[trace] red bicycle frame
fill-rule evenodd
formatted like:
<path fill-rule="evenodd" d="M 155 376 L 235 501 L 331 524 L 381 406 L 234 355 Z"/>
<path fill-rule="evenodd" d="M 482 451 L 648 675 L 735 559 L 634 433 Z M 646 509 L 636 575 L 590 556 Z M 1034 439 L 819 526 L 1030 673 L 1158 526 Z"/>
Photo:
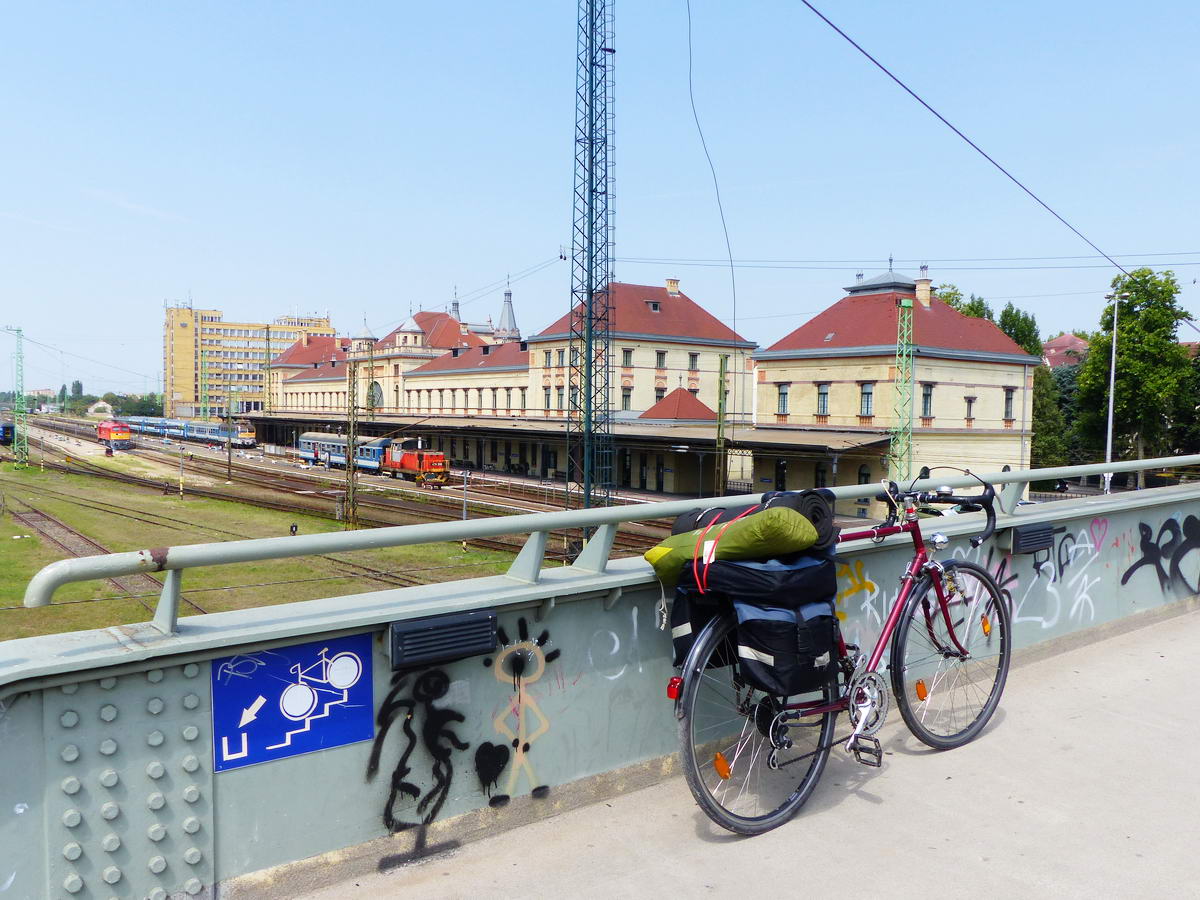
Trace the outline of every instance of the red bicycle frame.
<path fill-rule="evenodd" d="M 917 580 L 931 559 L 924 543 L 919 521 L 914 510 L 907 508 L 904 512 L 905 520 L 900 524 L 840 534 L 838 543 L 862 539 L 880 540 L 892 535 L 906 533 L 910 535 L 914 546 L 914 555 L 901 579 L 902 586 L 868 660 L 866 671 L 876 671 L 884 651 L 907 604 Z M 941 580 L 935 578 L 933 582 L 941 613 L 947 626 L 949 636 L 957 652 L 966 656 L 967 652 L 962 646 L 957 636 L 951 620 L 948 601 Z M 842 696 L 832 703 L 810 702 L 785 705 L 786 709 L 803 711 L 808 714 L 822 714 L 831 710 L 844 710 L 848 708 L 849 696 Z M 839 657 L 844 659 L 847 654 L 846 642 L 839 637 Z M 926 623 L 932 639 L 933 625 L 930 610 L 925 609 Z"/>

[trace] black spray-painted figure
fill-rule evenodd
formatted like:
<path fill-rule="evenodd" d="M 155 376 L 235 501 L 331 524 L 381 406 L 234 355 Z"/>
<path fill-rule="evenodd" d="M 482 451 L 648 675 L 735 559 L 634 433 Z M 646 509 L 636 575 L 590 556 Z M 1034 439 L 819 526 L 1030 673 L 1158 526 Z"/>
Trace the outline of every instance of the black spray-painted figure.
<path fill-rule="evenodd" d="M 1196 593 L 1197 586 L 1190 583 L 1183 571 L 1183 561 L 1192 550 L 1200 550 L 1200 519 L 1188 514 L 1182 525 L 1175 519 L 1168 519 L 1161 525 L 1156 536 L 1148 523 L 1139 523 L 1139 549 L 1142 557 L 1126 570 L 1120 584 L 1125 585 L 1139 568 L 1148 567 L 1155 571 L 1161 589 L 1164 593 L 1173 588 L 1188 593 Z"/>
<path fill-rule="evenodd" d="M 391 689 L 382 703 L 376 720 L 378 728 L 367 769 L 368 781 L 378 772 L 380 756 L 388 733 L 399 714 L 403 711 L 402 730 L 406 738 L 406 746 L 392 774 L 389 796 L 384 810 L 383 821 L 389 831 L 396 832 L 431 823 L 438 815 L 447 797 L 453 778 L 452 750 L 467 750 L 470 744 L 460 740 L 450 728 L 451 723 L 464 721 L 464 716 L 457 711 L 435 707 L 434 702 L 444 697 L 449 690 L 449 679 L 444 671 L 429 670 L 418 675 L 413 685 L 411 698 L 400 696 L 407 685 L 407 673 L 398 673 L 393 676 Z M 412 725 L 419 703 L 422 711 L 421 739 L 425 749 L 432 759 L 433 785 L 416 807 L 418 815 L 425 814 L 420 823 L 397 821 L 394 807 L 402 794 L 417 800 L 421 790 L 407 779 L 412 770 L 409 761 L 418 739 Z"/>

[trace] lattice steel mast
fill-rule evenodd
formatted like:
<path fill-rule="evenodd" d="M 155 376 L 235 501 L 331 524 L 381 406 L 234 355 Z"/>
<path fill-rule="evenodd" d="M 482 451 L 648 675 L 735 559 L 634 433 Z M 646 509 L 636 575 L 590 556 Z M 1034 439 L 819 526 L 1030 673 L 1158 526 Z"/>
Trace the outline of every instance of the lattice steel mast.
<path fill-rule="evenodd" d="M 572 241 L 572 294 L 570 324 L 570 413 L 568 433 L 568 490 L 578 489 L 583 507 L 607 505 L 613 481 L 613 457 L 611 379 L 611 299 L 612 215 L 611 202 L 613 155 L 613 19 L 610 0 L 578 0 L 577 90 L 573 234 Z"/>
<path fill-rule="evenodd" d="M 5 326 L 4 328 L 15 336 L 15 347 L 13 355 L 14 369 L 14 438 L 13 449 L 16 466 L 28 466 L 28 432 L 26 403 L 25 398 L 23 364 L 23 331 L 20 327 Z"/>
<path fill-rule="evenodd" d="M 896 389 L 893 424 L 890 430 L 890 446 L 888 462 L 889 479 L 899 482 L 911 478 L 912 462 L 912 442 L 914 383 L 913 324 L 913 298 L 900 295 L 897 299 L 897 335 L 894 384 Z M 921 271 L 923 278 L 928 268 L 922 265 Z"/>

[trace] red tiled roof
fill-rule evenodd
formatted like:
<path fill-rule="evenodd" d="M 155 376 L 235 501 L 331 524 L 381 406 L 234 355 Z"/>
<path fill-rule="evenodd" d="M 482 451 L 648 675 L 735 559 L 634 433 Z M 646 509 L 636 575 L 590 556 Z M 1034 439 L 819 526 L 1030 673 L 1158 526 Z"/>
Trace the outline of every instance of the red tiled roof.
<path fill-rule="evenodd" d="M 1089 347 L 1089 342 L 1071 333 L 1066 333 L 1043 343 L 1043 354 L 1051 368 L 1063 365 L 1071 365 L 1081 362 Z"/>
<path fill-rule="evenodd" d="M 717 417 L 715 412 L 688 391 L 680 387 L 672 391 L 637 418 L 663 420 L 668 419 L 683 420 L 716 421 Z"/>
<path fill-rule="evenodd" d="M 420 311 L 410 317 L 424 333 L 426 344 L 435 349 L 452 349 L 456 347 L 475 347 L 482 346 L 488 342 L 477 334 L 468 331 L 465 335 L 461 331 L 461 323 L 445 312 Z M 408 320 L 391 331 L 378 342 L 377 346 L 395 346 L 397 337 Z"/>
<path fill-rule="evenodd" d="M 331 366 L 328 362 L 324 362 L 318 367 L 307 367 L 286 378 L 287 382 L 331 381 L 346 382 L 346 368 L 344 364 Z"/>
<path fill-rule="evenodd" d="M 310 366 L 314 362 L 320 362 L 332 359 L 345 359 L 344 350 L 350 346 L 349 338 L 318 336 L 310 336 L 306 347 L 303 340 L 297 340 L 272 360 L 272 366 Z"/>
<path fill-rule="evenodd" d="M 768 348 L 768 352 L 795 350 L 823 350 L 836 357 L 836 350 L 880 346 L 895 347 L 897 335 L 897 298 L 913 294 L 889 291 L 878 294 L 854 294 L 843 298 Z M 920 348 L 937 348 L 1028 356 L 1026 352 L 989 320 L 965 316 L 935 297 L 928 308 L 913 300 L 913 344 Z"/>
<path fill-rule="evenodd" d="M 671 295 L 666 288 L 615 282 L 609 285 L 611 307 L 610 328 L 613 333 L 644 334 L 668 339 L 673 337 L 684 338 L 689 341 L 734 342 L 751 344 L 681 291 Z M 534 337 L 569 334 L 571 313 L 567 313 Z M 651 302 L 658 303 L 658 312 L 652 311 Z M 582 311 L 582 305 L 575 310 Z"/>
<path fill-rule="evenodd" d="M 449 371 L 501 368 L 527 368 L 529 363 L 529 353 L 527 349 L 522 350 L 520 342 L 509 342 L 504 344 L 488 345 L 461 350 L 457 357 L 452 352 L 444 354 L 410 371 L 407 376 L 428 374 Z"/>

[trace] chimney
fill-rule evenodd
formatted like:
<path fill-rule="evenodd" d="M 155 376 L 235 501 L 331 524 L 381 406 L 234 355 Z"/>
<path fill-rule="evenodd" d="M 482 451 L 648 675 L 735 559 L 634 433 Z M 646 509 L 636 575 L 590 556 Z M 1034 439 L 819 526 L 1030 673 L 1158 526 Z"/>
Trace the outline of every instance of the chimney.
<path fill-rule="evenodd" d="M 308 332 L 302 332 L 302 346 L 305 347 L 309 346 L 310 336 Z"/>
<path fill-rule="evenodd" d="M 924 264 L 920 267 L 921 277 L 915 280 L 915 286 L 916 298 L 922 307 L 929 309 L 931 302 L 931 280 L 928 276 L 928 266 Z"/>
<path fill-rule="evenodd" d="M 679 296 L 679 286 L 680 280 L 677 278 L 666 278 L 666 289 L 668 294 L 672 296 Z"/>

